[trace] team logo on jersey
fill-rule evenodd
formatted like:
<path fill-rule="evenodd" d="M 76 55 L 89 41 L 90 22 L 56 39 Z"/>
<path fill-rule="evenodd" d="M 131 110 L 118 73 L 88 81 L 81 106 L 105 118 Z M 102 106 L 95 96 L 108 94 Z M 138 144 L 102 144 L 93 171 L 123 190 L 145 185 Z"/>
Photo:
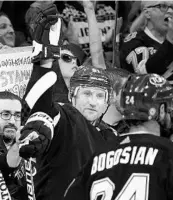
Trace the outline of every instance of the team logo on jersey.
<path fill-rule="evenodd" d="M 149 78 L 149 82 L 153 85 L 158 86 L 162 86 L 166 83 L 166 79 L 156 74 L 155 74 Z"/>
<path fill-rule="evenodd" d="M 138 32 L 133 32 L 129 34 L 125 37 L 124 42 L 128 42 L 129 41 L 136 37 L 137 33 Z"/>

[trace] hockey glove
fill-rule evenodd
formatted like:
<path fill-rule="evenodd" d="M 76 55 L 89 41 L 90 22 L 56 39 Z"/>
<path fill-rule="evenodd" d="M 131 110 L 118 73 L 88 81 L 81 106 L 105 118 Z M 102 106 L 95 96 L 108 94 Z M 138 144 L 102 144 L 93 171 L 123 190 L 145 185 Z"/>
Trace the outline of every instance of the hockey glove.
<path fill-rule="evenodd" d="M 35 158 L 41 155 L 48 150 L 51 140 L 53 136 L 54 127 L 53 125 L 53 121 L 51 117 L 45 113 L 41 112 L 37 112 L 30 116 L 30 117 L 27 121 L 25 126 L 24 127 L 21 131 L 21 136 L 19 139 L 19 149 L 20 147 L 19 153 L 22 158 L 27 159 L 31 157 Z"/>
<path fill-rule="evenodd" d="M 36 23 L 34 32 L 33 49 L 32 58 L 32 62 L 37 62 L 43 59 L 56 58 L 60 57 L 59 56 L 59 45 L 62 43 L 61 38 L 62 40 L 61 34 L 62 36 L 61 29 L 61 20 L 58 16 L 58 12 L 56 6 L 53 4 L 48 8 L 39 12 L 37 18 L 35 22 Z"/>

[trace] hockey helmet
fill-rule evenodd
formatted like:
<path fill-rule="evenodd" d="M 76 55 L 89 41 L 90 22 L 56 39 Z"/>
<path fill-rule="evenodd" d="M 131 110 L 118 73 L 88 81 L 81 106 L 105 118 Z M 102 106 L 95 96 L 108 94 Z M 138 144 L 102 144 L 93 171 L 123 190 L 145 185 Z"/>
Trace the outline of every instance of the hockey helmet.
<path fill-rule="evenodd" d="M 86 65 L 88 66 L 81 66 L 77 69 L 72 77 L 71 76 L 70 83 L 70 98 L 72 98 L 72 96 L 75 96 L 79 87 L 97 87 L 103 89 L 107 91 L 107 98 L 108 102 L 109 102 L 111 94 L 112 94 L 112 88 L 111 83 L 107 74 L 105 70 L 104 69 L 96 68 L 91 65 Z"/>
<path fill-rule="evenodd" d="M 124 119 L 130 119 L 141 120 L 145 121 L 154 119 L 161 123 L 163 125 L 166 115 L 169 114 L 171 119 L 173 116 L 173 88 L 166 79 L 160 76 L 155 74 L 151 74 L 139 75 L 134 74 L 132 75 L 131 75 L 122 89 L 120 100 L 119 110 L 122 114 Z"/>

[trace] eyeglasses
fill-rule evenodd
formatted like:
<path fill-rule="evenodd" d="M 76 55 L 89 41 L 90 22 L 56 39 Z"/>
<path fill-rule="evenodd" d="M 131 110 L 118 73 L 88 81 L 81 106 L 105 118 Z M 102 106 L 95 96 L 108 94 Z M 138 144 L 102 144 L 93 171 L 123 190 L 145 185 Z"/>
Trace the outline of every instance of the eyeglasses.
<path fill-rule="evenodd" d="M 161 12 L 167 12 L 167 11 L 170 7 L 173 11 L 173 5 L 161 4 L 157 4 L 159 5 L 148 6 L 148 8 L 157 8 L 161 10 Z"/>
<path fill-rule="evenodd" d="M 21 113 L 19 112 L 17 112 L 13 114 L 9 112 L 5 111 L 2 111 L 0 114 L 1 118 L 5 120 L 10 120 L 13 115 L 15 117 L 13 118 L 17 121 L 21 120 Z"/>
<path fill-rule="evenodd" d="M 77 57 L 67 54 L 61 54 L 60 57 L 64 62 L 69 63 L 73 61 L 74 59 L 76 62 L 77 58 Z"/>

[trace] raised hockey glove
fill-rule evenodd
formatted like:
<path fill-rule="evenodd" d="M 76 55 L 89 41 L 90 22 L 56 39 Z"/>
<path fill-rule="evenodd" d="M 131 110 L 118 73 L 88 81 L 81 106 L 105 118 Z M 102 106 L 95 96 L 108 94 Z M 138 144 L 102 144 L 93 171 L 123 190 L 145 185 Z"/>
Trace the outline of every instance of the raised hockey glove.
<path fill-rule="evenodd" d="M 33 41 L 33 45 L 32 62 L 37 62 L 44 59 L 54 58 L 58 58 L 59 56 L 59 47 L 62 43 L 61 18 L 58 17 L 58 12 L 56 7 L 54 4 L 49 7 L 39 12 L 37 18 L 35 22 L 36 23 L 34 32 Z"/>
<path fill-rule="evenodd" d="M 25 126 L 24 127 L 21 131 L 21 136 L 19 139 L 19 148 L 20 148 L 19 152 L 20 156 L 26 159 L 31 158 L 29 157 L 35 158 L 41 155 L 48 150 L 50 144 L 52 139 L 54 130 L 53 121 L 51 117 L 45 113 L 41 112 L 37 112 L 33 114 L 32 114 L 27 121 Z"/>

